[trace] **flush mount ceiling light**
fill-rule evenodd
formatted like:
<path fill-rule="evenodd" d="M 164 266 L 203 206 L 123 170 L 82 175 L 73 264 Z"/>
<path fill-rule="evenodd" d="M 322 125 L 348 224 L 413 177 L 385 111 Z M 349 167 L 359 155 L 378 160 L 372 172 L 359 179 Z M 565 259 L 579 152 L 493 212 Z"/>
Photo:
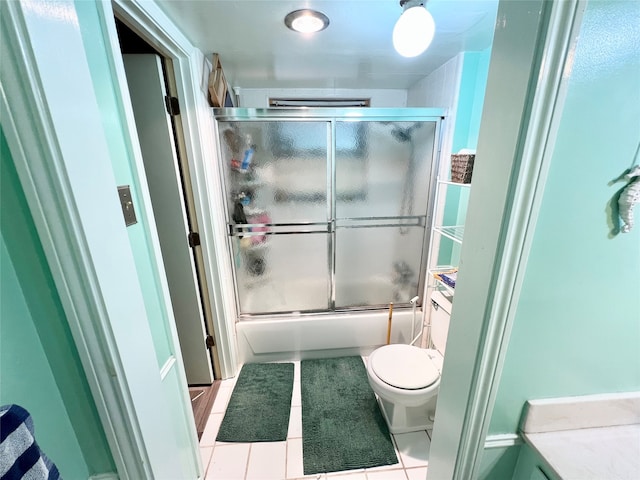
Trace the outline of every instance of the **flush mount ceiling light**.
<path fill-rule="evenodd" d="M 400 0 L 400 6 L 404 9 L 393 30 L 393 43 L 394 47 L 399 54 L 405 57 L 414 57 L 419 55 L 425 51 L 432 41 L 435 33 L 435 23 L 431 14 L 426 10 L 425 6 L 426 0 Z"/>
<path fill-rule="evenodd" d="M 287 27 L 294 31 L 302 33 L 314 33 L 325 29 L 329 24 L 329 18 L 321 12 L 309 9 L 301 9 L 299 10 L 293 11 L 286 15 L 284 21 Z"/>

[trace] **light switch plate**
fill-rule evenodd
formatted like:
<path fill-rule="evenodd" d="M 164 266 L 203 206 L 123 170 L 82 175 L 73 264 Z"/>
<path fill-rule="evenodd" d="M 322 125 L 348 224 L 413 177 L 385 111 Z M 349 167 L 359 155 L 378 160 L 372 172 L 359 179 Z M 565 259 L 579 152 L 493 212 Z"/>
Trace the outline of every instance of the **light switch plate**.
<path fill-rule="evenodd" d="M 119 186 L 118 191 L 126 226 L 129 226 L 137 223 L 137 220 L 131 194 L 129 184 L 124 186 Z"/>

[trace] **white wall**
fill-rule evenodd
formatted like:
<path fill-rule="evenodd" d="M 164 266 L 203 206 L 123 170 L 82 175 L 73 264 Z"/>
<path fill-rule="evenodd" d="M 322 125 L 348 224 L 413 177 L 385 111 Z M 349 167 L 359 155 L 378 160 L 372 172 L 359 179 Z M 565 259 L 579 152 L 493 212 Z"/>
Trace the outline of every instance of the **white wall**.
<path fill-rule="evenodd" d="M 248 88 L 246 89 L 238 89 L 238 98 L 240 107 L 254 108 L 267 108 L 269 105 L 269 98 L 354 98 L 358 99 L 369 98 L 371 103 L 370 106 L 375 108 L 380 107 L 407 107 L 407 91 L 403 89 L 313 89 L 306 88 L 296 89 L 280 89 L 276 88 L 270 89 L 260 89 Z"/>
<path fill-rule="evenodd" d="M 452 146 L 459 95 L 464 53 L 461 53 L 451 59 L 429 75 L 416 83 L 407 91 L 407 107 L 433 107 L 446 109 L 446 119 L 443 125 L 442 159 L 449 158 Z M 448 170 L 448 162 L 441 162 L 440 169 L 441 174 Z"/>
<path fill-rule="evenodd" d="M 459 89 L 459 83 L 464 54 L 462 53 L 448 61 L 429 75 L 416 83 L 407 91 L 407 107 L 446 107 L 455 110 Z"/>

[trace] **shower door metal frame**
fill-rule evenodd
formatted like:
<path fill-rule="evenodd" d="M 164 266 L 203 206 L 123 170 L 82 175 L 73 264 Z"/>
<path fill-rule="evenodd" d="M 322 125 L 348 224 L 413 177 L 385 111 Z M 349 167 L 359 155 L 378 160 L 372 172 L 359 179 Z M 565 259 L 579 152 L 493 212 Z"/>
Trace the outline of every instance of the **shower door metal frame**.
<path fill-rule="evenodd" d="M 301 222 L 289 223 L 245 224 L 241 226 L 228 222 L 227 245 L 229 255 L 232 257 L 233 248 L 231 244 L 233 236 L 307 234 L 321 233 L 327 234 L 329 281 L 327 309 L 292 313 L 288 312 L 241 313 L 236 269 L 232 267 L 236 312 L 239 318 L 287 317 L 291 316 L 332 314 L 347 312 L 375 310 L 385 307 L 386 304 L 335 308 L 336 288 L 336 228 L 366 228 L 386 226 L 395 227 L 402 225 L 399 221 L 411 219 L 416 221 L 406 226 L 419 226 L 424 228 L 423 243 L 421 253 L 417 292 L 419 306 L 423 305 L 427 267 L 427 258 L 431 234 L 437 176 L 439 171 L 443 129 L 442 124 L 445 120 L 444 110 L 433 108 L 269 108 L 262 109 L 252 108 L 214 108 L 213 112 L 216 122 L 265 122 L 288 121 L 295 122 L 306 121 L 327 122 L 327 173 L 326 194 L 327 222 Z M 375 122 L 394 121 L 435 122 L 434 143 L 428 183 L 427 208 L 425 215 L 350 218 L 336 219 L 336 122 Z M 227 220 L 229 216 L 229 187 L 224 171 L 222 149 L 218 141 L 218 161 L 224 187 L 223 203 Z M 388 221 L 386 224 L 345 225 L 337 226 L 339 222 L 361 222 L 365 220 Z M 249 232 L 241 230 L 251 227 L 268 227 L 270 231 Z M 394 308 L 410 308 L 410 303 L 398 303 Z M 290 227 L 300 227 L 294 231 Z M 322 226 L 326 229 L 317 229 Z"/>

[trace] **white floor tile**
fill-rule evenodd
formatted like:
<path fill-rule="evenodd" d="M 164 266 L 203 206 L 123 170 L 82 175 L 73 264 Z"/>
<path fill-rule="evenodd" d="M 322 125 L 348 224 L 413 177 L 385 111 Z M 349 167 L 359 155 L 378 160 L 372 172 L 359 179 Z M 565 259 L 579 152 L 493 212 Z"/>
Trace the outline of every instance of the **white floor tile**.
<path fill-rule="evenodd" d="M 294 479 L 304 477 L 303 466 L 302 438 L 295 438 L 293 439 L 288 439 L 287 443 L 286 479 Z"/>
<path fill-rule="evenodd" d="M 425 466 L 428 464 L 430 444 L 426 431 L 413 432 L 400 434 L 395 434 L 394 437 L 403 464 L 405 468 Z"/>
<path fill-rule="evenodd" d="M 304 475 L 303 466 L 302 435 L 302 416 L 300 378 L 300 361 L 295 361 L 294 366 L 294 386 L 287 442 L 262 442 L 241 444 L 220 442 L 215 441 L 230 397 L 232 393 L 237 377 L 223 381 L 214 402 L 211 414 L 200 442 L 200 451 L 207 479 L 222 480 L 266 480 L 270 479 L 307 480 L 425 480 L 429 456 L 430 440 L 432 431 L 424 431 L 393 435 L 395 448 L 400 463 L 392 465 L 326 474 Z M 365 364 L 368 359 L 364 356 Z"/>
<path fill-rule="evenodd" d="M 292 406 L 290 413 L 289 427 L 288 431 L 287 438 L 302 438 L 302 410 L 301 406 Z"/>
<path fill-rule="evenodd" d="M 427 434 L 430 440 L 432 439 L 433 431 L 433 429 L 431 428 L 429 429 L 427 429 Z"/>
<path fill-rule="evenodd" d="M 367 472 L 367 480 L 407 480 L 407 477 L 403 469 L 397 469 L 395 470 L 390 470 L 375 472 Z"/>
<path fill-rule="evenodd" d="M 301 372 L 300 367 L 300 361 L 295 361 L 291 363 L 294 363 L 294 384 L 295 382 L 299 383 L 301 381 L 301 377 L 300 372 Z"/>
<path fill-rule="evenodd" d="M 200 442 L 200 446 L 211 446 L 215 445 L 215 440 L 219 430 L 221 423 L 223 419 L 224 415 L 223 413 L 219 413 L 210 415 L 205 426 Z"/>
<path fill-rule="evenodd" d="M 243 480 L 245 476 L 251 443 L 238 443 L 236 444 L 217 445 L 214 449 L 210 464 L 207 472 L 206 479 L 221 480 Z"/>
<path fill-rule="evenodd" d="M 208 466 L 210 460 L 212 455 L 213 449 L 213 447 L 200 447 L 200 453 L 202 461 L 204 472 L 206 473 Z"/>
<path fill-rule="evenodd" d="M 224 413 L 226 409 L 229 399 L 233 390 L 233 386 L 221 386 L 218 391 L 212 407 L 211 413 Z"/>
<path fill-rule="evenodd" d="M 281 480 L 285 478 L 286 462 L 286 455 L 287 447 L 286 442 L 260 442 L 252 444 L 248 463 L 246 480 Z"/>
<path fill-rule="evenodd" d="M 294 382 L 292 395 L 291 406 L 301 406 L 301 383 L 299 382 Z"/>
<path fill-rule="evenodd" d="M 408 480 L 425 480 L 427 477 L 427 467 L 417 467 L 419 468 L 414 468 L 406 469 L 405 471 L 408 478 Z"/>

